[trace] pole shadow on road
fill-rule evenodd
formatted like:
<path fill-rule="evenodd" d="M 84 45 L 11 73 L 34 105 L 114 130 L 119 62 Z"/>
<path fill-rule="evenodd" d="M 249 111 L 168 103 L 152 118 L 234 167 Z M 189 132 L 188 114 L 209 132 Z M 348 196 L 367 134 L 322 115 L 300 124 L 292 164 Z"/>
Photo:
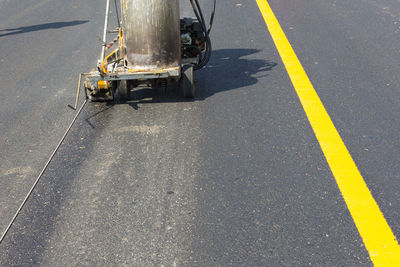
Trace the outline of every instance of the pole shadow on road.
<path fill-rule="evenodd" d="M 245 87 L 250 86 L 257 83 L 259 78 L 266 76 L 266 72 L 271 70 L 278 64 L 271 61 L 259 58 L 245 58 L 258 53 L 262 50 L 254 49 L 242 49 L 221 49 L 213 51 L 211 59 L 209 63 L 204 69 L 200 70 L 195 73 L 196 91 L 196 97 L 193 101 L 201 101 L 217 93 Z M 164 95 L 157 91 L 150 89 L 133 90 L 131 98 L 128 102 L 134 109 L 138 109 L 138 104 L 172 102 L 182 102 L 187 101 L 180 96 L 178 88 L 172 88 Z"/>
<path fill-rule="evenodd" d="M 9 33 L 0 34 L 0 37 L 10 36 L 11 35 L 22 34 L 24 33 L 37 31 L 51 29 L 57 29 L 61 28 L 74 26 L 83 24 L 89 22 L 89 20 L 73 20 L 75 21 L 56 22 L 41 24 L 28 26 L 24 26 L 16 28 L 1 29 L 0 32 L 7 32 Z"/>

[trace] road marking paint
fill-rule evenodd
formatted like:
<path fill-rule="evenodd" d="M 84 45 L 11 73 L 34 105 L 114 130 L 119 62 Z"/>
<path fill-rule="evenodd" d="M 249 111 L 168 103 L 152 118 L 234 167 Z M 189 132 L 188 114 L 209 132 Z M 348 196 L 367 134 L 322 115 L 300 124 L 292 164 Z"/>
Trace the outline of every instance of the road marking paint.
<path fill-rule="evenodd" d="M 400 266 L 400 247 L 388 224 L 369 190 L 358 169 L 336 129 L 295 53 L 284 33 L 267 0 L 256 0 L 262 14 L 275 44 L 302 105 L 337 183 L 349 210 L 367 249 L 373 263 L 377 266 Z"/>

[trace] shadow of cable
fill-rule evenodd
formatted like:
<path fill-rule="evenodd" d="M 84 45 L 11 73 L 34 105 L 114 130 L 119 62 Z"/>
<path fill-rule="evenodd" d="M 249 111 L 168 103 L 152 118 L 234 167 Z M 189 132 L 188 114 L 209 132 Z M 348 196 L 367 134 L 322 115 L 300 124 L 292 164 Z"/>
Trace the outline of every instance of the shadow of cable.
<path fill-rule="evenodd" d="M 73 21 L 57 22 L 41 24 L 36 25 L 26 26 L 15 28 L 1 29 L 0 31 L 3 32 L 7 32 L 9 33 L 0 34 L 0 37 L 3 37 L 13 35 L 22 34 L 24 33 L 37 31 L 51 29 L 57 29 L 61 28 L 74 26 L 83 24 L 89 22 L 89 20 L 75 20 Z"/>

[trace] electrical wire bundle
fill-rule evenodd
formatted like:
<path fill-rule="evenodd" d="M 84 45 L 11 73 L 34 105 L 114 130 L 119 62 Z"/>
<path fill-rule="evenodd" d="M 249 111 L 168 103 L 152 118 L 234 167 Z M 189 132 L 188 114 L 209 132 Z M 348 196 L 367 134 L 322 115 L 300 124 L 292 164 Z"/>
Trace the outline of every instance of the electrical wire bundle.
<path fill-rule="evenodd" d="M 216 6 L 216 0 L 213 1 L 213 10 L 211 14 L 208 30 L 207 28 L 205 20 L 200 6 L 198 2 L 198 0 L 190 0 L 193 10 L 201 26 L 205 36 L 206 47 L 205 49 L 204 56 L 201 52 L 198 59 L 198 63 L 194 65 L 194 70 L 198 70 L 204 67 L 208 62 L 211 56 L 212 52 L 212 48 L 211 41 L 209 37 L 210 32 L 212 27 Z"/>

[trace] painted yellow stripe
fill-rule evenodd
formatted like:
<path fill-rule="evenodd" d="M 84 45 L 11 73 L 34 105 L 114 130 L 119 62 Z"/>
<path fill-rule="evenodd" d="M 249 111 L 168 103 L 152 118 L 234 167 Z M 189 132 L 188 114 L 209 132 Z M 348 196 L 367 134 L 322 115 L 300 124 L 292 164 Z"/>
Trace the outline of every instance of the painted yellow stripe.
<path fill-rule="evenodd" d="M 369 253 L 371 259 L 376 266 L 400 266 L 400 248 L 397 241 L 378 206 L 373 198 L 358 169 L 331 120 L 308 77 L 284 33 L 268 3 L 266 0 L 256 0 L 262 14 L 284 64 L 303 107 L 337 183 L 360 234 Z"/>

